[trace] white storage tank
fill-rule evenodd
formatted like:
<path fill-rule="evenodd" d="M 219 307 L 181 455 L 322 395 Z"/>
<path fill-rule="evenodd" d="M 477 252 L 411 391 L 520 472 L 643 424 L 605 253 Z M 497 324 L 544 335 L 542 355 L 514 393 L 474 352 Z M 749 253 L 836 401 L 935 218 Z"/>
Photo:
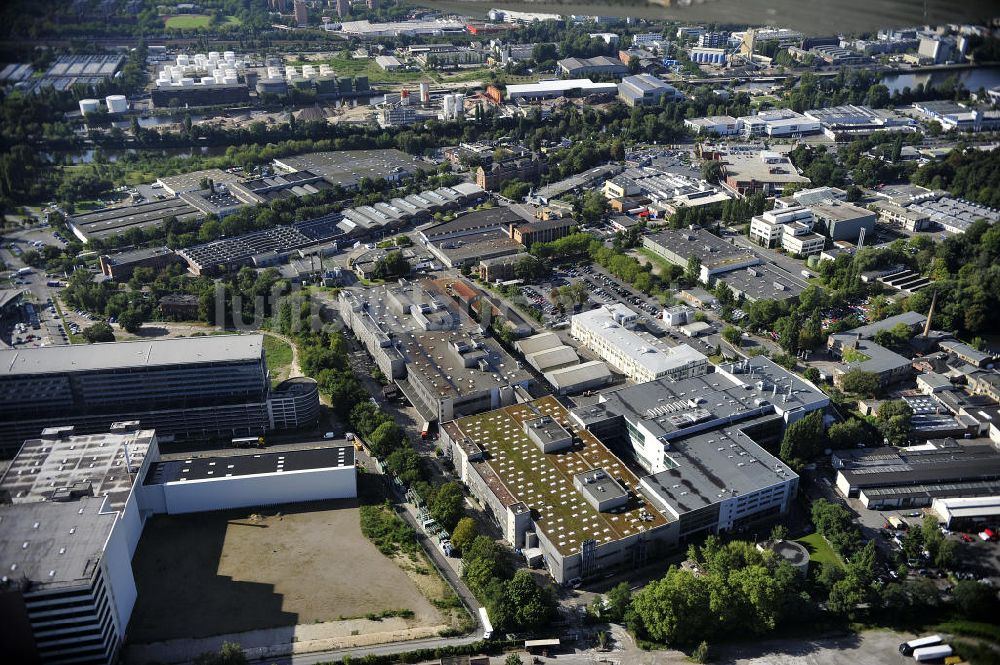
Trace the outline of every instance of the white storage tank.
<path fill-rule="evenodd" d="M 181 78 L 179 82 L 181 86 L 188 87 L 194 85 L 194 79 L 189 77 Z"/>
<path fill-rule="evenodd" d="M 123 95 L 110 95 L 106 97 L 106 104 L 108 108 L 108 112 L 114 114 L 123 113 L 128 111 L 128 103 L 126 97 Z"/>
<path fill-rule="evenodd" d="M 215 62 L 219 61 L 220 57 L 220 53 L 216 51 L 212 51 L 208 53 L 208 59 L 213 62 Z"/>
<path fill-rule="evenodd" d="M 233 51 L 225 51 L 223 54 L 225 60 L 230 61 L 234 61 L 235 59 L 235 52 Z"/>
<path fill-rule="evenodd" d="M 228 85 L 234 85 L 238 84 L 238 77 L 234 76 L 230 77 L 231 76 L 226 76 L 224 79 L 224 83 Z"/>
<path fill-rule="evenodd" d="M 100 102 L 96 99 L 82 99 L 79 103 L 80 110 L 83 115 L 91 114 L 97 112 L 100 107 Z"/>
<path fill-rule="evenodd" d="M 185 54 L 179 54 L 176 59 L 176 65 L 183 67 L 190 65 L 190 57 Z"/>

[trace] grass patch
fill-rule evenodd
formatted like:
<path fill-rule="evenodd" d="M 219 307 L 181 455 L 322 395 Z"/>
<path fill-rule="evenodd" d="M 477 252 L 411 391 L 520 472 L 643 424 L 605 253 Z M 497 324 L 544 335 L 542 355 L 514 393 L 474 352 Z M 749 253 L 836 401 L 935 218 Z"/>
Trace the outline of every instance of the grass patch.
<path fill-rule="evenodd" d="M 991 641 L 996 644 L 1000 644 L 1000 625 L 987 623 L 962 620 L 946 621 L 934 627 L 935 632 L 936 631 L 971 637 L 980 638 Z"/>
<path fill-rule="evenodd" d="M 293 360 L 293 351 L 290 345 L 280 338 L 265 334 L 263 344 L 268 366 L 272 376 L 272 384 L 276 385 L 287 378 L 288 372 Z"/>
<path fill-rule="evenodd" d="M 677 270 L 679 268 L 662 257 L 648 249 L 644 248 L 638 248 L 638 252 L 644 257 L 649 260 L 652 265 L 656 268 L 653 272 L 659 275 L 665 274 L 669 274 L 673 271 Z"/>
<path fill-rule="evenodd" d="M 1000 653 L 989 644 L 975 643 L 964 640 L 953 640 L 951 644 L 954 650 L 955 654 L 972 665 L 1000 665 Z"/>
<path fill-rule="evenodd" d="M 169 29 L 187 29 L 208 28 L 211 22 L 211 17 L 205 15 L 183 14 L 167 17 L 165 21 L 165 27 Z"/>
<path fill-rule="evenodd" d="M 397 617 L 407 619 L 413 618 L 415 613 L 409 609 L 390 609 L 379 612 L 372 612 L 365 615 L 365 618 L 372 621 L 380 621 L 383 619 Z"/>
<path fill-rule="evenodd" d="M 829 565 L 839 568 L 843 568 L 843 563 L 825 539 L 818 533 L 812 533 L 795 541 L 805 546 L 810 554 L 810 564 L 816 563 L 825 566 Z"/>
<path fill-rule="evenodd" d="M 360 523 L 362 532 L 385 556 L 392 556 L 400 552 L 415 554 L 417 550 L 416 532 L 396 514 L 388 503 L 376 505 L 364 505 L 360 507 Z"/>

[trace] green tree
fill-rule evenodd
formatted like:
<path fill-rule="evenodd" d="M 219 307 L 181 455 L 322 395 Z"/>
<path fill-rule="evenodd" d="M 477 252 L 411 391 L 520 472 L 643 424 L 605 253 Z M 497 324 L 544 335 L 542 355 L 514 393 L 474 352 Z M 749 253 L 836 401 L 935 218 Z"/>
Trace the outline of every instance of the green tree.
<path fill-rule="evenodd" d="M 411 267 L 409 263 L 400 251 L 390 251 L 382 258 L 376 261 L 373 271 L 375 277 L 381 279 L 390 279 L 407 275 L 410 271 Z"/>
<path fill-rule="evenodd" d="M 463 553 L 470 546 L 477 536 L 478 532 L 475 521 L 469 517 L 462 517 L 457 524 L 451 533 L 451 543 Z"/>
<path fill-rule="evenodd" d="M 89 343 L 108 342 L 115 342 L 113 330 L 108 323 L 100 322 L 87 327 L 82 330 L 82 335 Z"/>
<path fill-rule="evenodd" d="M 705 162 L 704 162 L 701 168 L 701 178 L 715 185 L 720 182 L 723 172 L 723 168 L 721 162 L 717 160 L 710 160 Z"/>
<path fill-rule="evenodd" d="M 464 515 L 464 495 L 460 485 L 456 482 L 447 482 L 438 489 L 429 505 L 430 515 L 444 528 L 450 532 L 455 528 L 459 521 Z"/>
<path fill-rule="evenodd" d="M 685 272 L 685 277 L 692 282 L 697 282 L 699 278 L 701 270 L 701 262 L 697 255 L 692 255 L 688 260 Z"/>
<path fill-rule="evenodd" d="M 832 425 L 828 430 L 828 436 L 831 448 L 838 449 L 853 448 L 860 444 L 866 446 L 876 444 L 876 438 L 868 422 L 853 418 L 843 422 Z"/>
<path fill-rule="evenodd" d="M 664 577 L 649 584 L 636 594 L 633 601 L 633 606 L 644 633 L 654 640 L 672 645 L 686 645 L 695 644 L 712 631 L 713 619 L 709 606 L 710 597 L 707 581 L 694 575 L 691 571 L 675 568 L 671 568 Z"/>
<path fill-rule="evenodd" d="M 788 426 L 783 437 L 779 455 L 782 460 L 789 464 L 808 462 L 821 453 L 827 446 L 827 439 L 823 422 L 823 414 L 822 410 L 816 410 Z"/>
<path fill-rule="evenodd" d="M 118 320 L 119 326 L 126 331 L 133 334 L 137 333 L 140 329 L 144 322 L 145 318 L 140 310 L 136 309 L 129 309 L 119 315 Z"/>
<path fill-rule="evenodd" d="M 218 653 L 204 653 L 194 659 L 195 665 L 247 665 L 248 661 L 244 651 L 239 643 L 224 642 Z"/>
<path fill-rule="evenodd" d="M 601 616 L 612 622 L 621 623 L 624 619 L 632 600 L 632 595 L 628 582 L 622 582 L 609 590 L 604 599 L 604 608 Z"/>
<path fill-rule="evenodd" d="M 723 328 L 721 335 L 724 339 L 738 349 L 741 345 L 743 331 L 736 326 L 728 325 Z"/>
<path fill-rule="evenodd" d="M 911 419 L 913 415 L 912 409 L 904 400 L 891 400 L 880 404 L 876 417 L 876 425 L 882 435 L 892 445 L 904 445 L 908 442 Z"/>
<path fill-rule="evenodd" d="M 523 665 L 523 662 L 519 655 L 515 653 L 510 653 L 512 654 L 508 654 L 505 660 L 505 665 Z"/>
<path fill-rule="evenodd" d="M 957 583 L 952 593 L 956 609 L 965 617 L 974 620 L 981 620 L 986 617 L 997 617 L 997 603 L 996 592 L 993 588 L 974 581 L 964 580 Z"/>
<path fill-rule="evenodd" d="M 395 450 L 406 444 L 406 435 L 404 430 L 397 424 L 389 419 L 380 424 L 368 435 L 367 440 L 369 448 L 374 456 L 383 459 L 389 456 Z"/>
<path fill-rule="evenodd" d="M 855 369 L 847 372 L 841 377 L 841 386 L 845 391 L 866 397 L 873 397 L 877 395 L 881 386 L 879 378 L 877 374 Z"/>

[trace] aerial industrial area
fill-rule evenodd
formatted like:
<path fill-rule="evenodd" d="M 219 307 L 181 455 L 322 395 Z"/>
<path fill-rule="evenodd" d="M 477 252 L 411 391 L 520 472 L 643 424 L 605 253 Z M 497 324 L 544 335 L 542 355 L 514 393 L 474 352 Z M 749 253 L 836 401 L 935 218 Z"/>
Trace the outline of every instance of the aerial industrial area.
<path fill-rule="evenodd" d="M 770 8 L 721 0 L 606 5 L 450 3 L 437 0 L 203 0 L 197 4 L 138 0 L 11 1 L 0 8 L 0 211 L 0 661 L 20 664 L 609 663 L 817 664 L 930 662 L 992 665 L 1000 660 L 1000 21 L 993 6 L 907 5 Z"/>

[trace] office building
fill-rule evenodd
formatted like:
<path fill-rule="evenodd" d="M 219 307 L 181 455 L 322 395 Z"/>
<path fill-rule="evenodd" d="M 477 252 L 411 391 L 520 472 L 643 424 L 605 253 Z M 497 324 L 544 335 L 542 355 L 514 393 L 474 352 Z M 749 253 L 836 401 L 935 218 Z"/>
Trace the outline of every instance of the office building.
<path fill-rule="evenodd" d="M 729 36 L 729 32 L 704 32 L 698 36 L 698 46 L 702 48 L 708 48 L 712 49 L 723 48 L 728 45 Z"/>
<path fill-rule="evenodd" d="M 698 134 L 703 135 L 734 136 L 739 135 L 742 130 L 742 125 L 739 119 L 726 115 L 721 116 L 712 116 L 688 119 L 683 120 L 685 125 L 693 130 Z"/>
<path fill-rule="evenodd" d="M 787 185 L 796 184 L 809 185 L 810 179 L 801 175 L 787 156 L 778 152 L 766 150 L 755 152 L 733 151 L 718 155 L 723 168 L 723 182 L 725 187 L 731 191 L 742 196 L 748 196 L 756 192 L 761 192 L 769 196 L 778 195 Z"/>
<path fill-rule="evenodd" d="M 912 361 L 874 342 L 874 338 L 878 332 L 890 329 L 899 324 L 904 324 L 914 331 L 920 328 L 926 320 L 926 316 L 913 312 L 907 312 L 875 323 L 859 327 L 846 332 L 831 334 L 827 341 L 827 348 L 841 360 L 840 364 L 833 367 L 834 381 L 838 386 L 845 374 L 853 370 L 875 373 L 883 386 L 889 385 L 910 378 L 914 373 Z"/>
<path fill-rule="evenodd" d="M 457 414 L 469 414 L 514 403 L 514 387 L 527 387 L 532 376 L 492 339 L 484 336 L 479 326 L 466 315 L 446 304 L 452 299 L 433 282 L 424 281 L 419 284 L 408 283 L 376 289 L 342 289 L 339 295 L 341 317 L 362 343 L 385 376 L 393 381 L 426 419 L 443 422 L 455 418 Z"/>
<path fill-rule="evenodd" d="M 110 665 L 118 662 L 137 593 L 131 562 L 147 519 L 154 514 L 176 514 L 357 496 L 353 447 L 313 449 L 168 461 L 161 459 L 156 431 L 141 428 L 137 421 L 118 422 L 100 434 L 78 435 L 72 426 L 45 428 L 38 437 L 26 440 L 0 481 L 0 516 L 4 537 L 0 539 L 0 564 L 6 572 L 0 583 L 4 599 L 0 614 L 5 626 L 4 653 L 11 662 L 52 664 L 91 663 Z"/>
<path fill-rule="evenodd" d="M 678 381 L 661 380 L 603 393 L 597 403 L 573 408 L 569 420 L 605 441 L 620 442 L 630 450 L 633 458 L 650 474 L 641 478 L 642 489 L 661 512 L 679 521 L 678 536 L 681 543 L 700 534 L 737 530 L 750 523 L 787 513 L 798 488 L 798 476 L 757 442 L 778 440 L 784 427 L 811 412 L 825 407 L 830 401 L 818 388 L 760 356 L 737 363 L 720 365 L 715 372 Z"/>
<path fill-rule="evenodd" d="M 887 447 L 834 451 L 832 459 L 837 473 L 835 487 L 842 496 L 852 498 L 857 497 L 865 508 L 872 510 L 901 509 L 931 505 L 934 499 L 959 497 L 970 498 L 1000 495 L 1000 455 L 991 445 L 964 445 L 953 439 L 939 439 L 917 446 L 902 448 Z"/>
<path fill-rule="evenodd" d="M 795 137 L 819 133 L 823 130 L 821 123 L 804 115 L 788 109 L 767 110 L 751 116 L 744 116 L 740 118 L 742 134 L 748 138 L 764 137 Z"/>
<path fill-rule="evenodd" d="M 544 566 L 559 584 L 574 578 L 589 578 L 613 568 L 642 566 L 677 544 L 676 519 L 669 518 L 643 498 L 638 478 L 593 434 L 571 422 L 566 408 L 552 396 L 444 423 L 440 435 L 460 477 L 499 528 L 508 544 L 522 551 L 530 566 Z"/>
<path fill-rule="evenodd" d="M 538 220 L 529 222 L 515 221 L 508 225 L 508 233 L 510 238 L 528 248 L 536 242 L 551 242 L 568 235 L 574 224 L 573 218 L 553 218 L 546 220 Z"/>
<path fill-rule="evenodd" d="M 665 98 L 673 102 L 684 95 L 671 85 L 649 74 L 641 74 L 633 76 L 626 76 L 618 86 L 618 97 L 628 106 L 633 107 L 639 105 L 658 105 Z"/>
<path fill-rule="evenodd" d="M 751 219 L 750 239 L 763 247 L 773 248 L 779 246 L 793 255 L 806 256 L 822 252 L 826 239 L 821 235 L 813 232 L 814 218 L 809 208 L 793 207 L 768 211 Z"/>
<path fill-rule="evenodd" d="M 845 240 L 856 244 L 862 230 L 869 235 L 875 231 L 876 216 L 874 212 L 853 204 L 845 202 L 832 202 L 809 206 L 815 219 L 816 227 L 823 230 L 824 234 L 832 240 Z"/>
<path fill-rule="evenodd" d="M 294 0 L 294 16 L 296 24 L 300 27 L 308 25 L 308 11 L 305 0 Z"/>
<path fill-rule="evenodd" d="M 46 426 L 75 425 L 79 432 L 105 431 L 111 423 L 136 419 L 160 432 L 160 441 L 180 439 L 208 440 L 261 435 L 276 427 L 269 418 L 270 380 L 263 351 L 263 335 L 228 335 L 82 345 L 56 346 L 0 351 L 0 445 L 10 455 L 23 440 L 38 435 Z M 310 423 L 300 422 L 289 424 L 300 427 Z"/>
<path fill-rule="evenodd" d="M 632 330 L 639 316 L 623 304 L 617 303 L 574 315 L 571 319 L 571 335 L 580 341 L 611 365 L 636 382 L 644 382 L 666 377 L 678 379 L 705 374 L 708 368 L 708 359 L 702 354 L 685 344 L 667 348 L 660 346 L 652 338 L 647 339 Z"/>

